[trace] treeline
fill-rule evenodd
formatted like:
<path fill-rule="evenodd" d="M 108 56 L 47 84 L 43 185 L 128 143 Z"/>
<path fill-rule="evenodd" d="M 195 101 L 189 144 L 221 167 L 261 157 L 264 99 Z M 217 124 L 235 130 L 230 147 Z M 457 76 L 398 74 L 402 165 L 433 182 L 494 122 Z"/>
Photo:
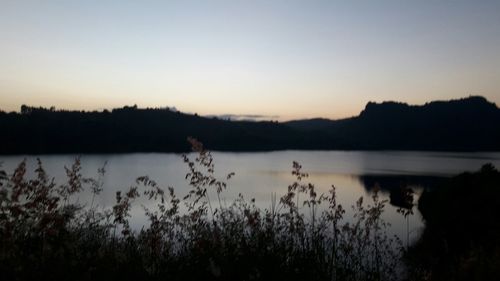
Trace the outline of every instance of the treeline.
<path fill-rule="evenodd" d="M 371 102 L 367 104 L 364 110 L 356 117 L 335 121 L 320 119 L 306 120 L 290 122 L 290 126 L 312 134 L 323 133 L 341 148 L 374 150 L 378 149 L 409 150 L 473 151 L 500 151 L 500 110 L 494 103 L 488 102 L 484 97 L 472 96 L 471 97 L 455 100 L 430 102 L 420 106 L 414 106 L 403 103 L 391 102 L 384 102 L 379 104 Z"/>
<path fill-rule="evenodd" d="M 291 149 L 339 149 L 376 150 L 380 149 L 411 150 L 496 151 L 500 150 L 500 109 L 494 104 L 481 97 L 471 97 L 463 99 L 441 102 L 433 102 L 420 106 L 412 106 L 402 103 L 386 102 L 381 104 L 369 103 L 359 116 L 341 120 L 316 119 L 285 122 L 265 121 L 258 122 L 246 121 L 230 121 L 183 113 L 167 108 L 154 108 L 140 109 L 135 106 L 128 106 L 110 111 L 90 112 L 57 110 L 53 108 L 30 107 L 23 105 L 20 112 L 0 112 L 0 154 L 49 153 L 98 153 L 143 152 L 183 152 L 189 149 L 185 143 L 186 136 L 194 136 L 201 139 L 214 150 L 239 151 L 257 151 Z"/>
<path fill-rule="evenodd" d="M 206 143 L 215 149 L 224 150 L 269 150 L 295 146 L 300 149 L 301 144 L 308 144 L 308 137 L 298 133 L 294 130 L 276 122 L 234 122 L 173 111 L 167 108 L 159 109 L 150 108 L 146 109 L 140 109 L 135 106 L 128 106 L 110 111 L 105 110 L 100 112 L 69 111 L 23 106 L 20 113 L 0 113 L 0 120 L 1 135 L 0 140 L 0 153 L 5 154 L 34 153 L 102 153 L 125 152 L 181 152 L 188 151 L 189 147 L 186 143 L 186 138 L 191 135 L 204 139 Z"/>

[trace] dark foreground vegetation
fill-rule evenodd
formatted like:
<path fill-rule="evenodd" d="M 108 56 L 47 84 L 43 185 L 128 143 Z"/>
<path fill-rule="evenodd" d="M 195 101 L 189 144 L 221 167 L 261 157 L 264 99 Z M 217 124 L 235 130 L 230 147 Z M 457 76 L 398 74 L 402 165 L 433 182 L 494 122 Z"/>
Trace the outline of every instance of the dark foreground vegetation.
<path fill-rule="evenodd" d="M 412 106 L 404 103 L 386 102 L 379 104 L 369 102 L 359 116 L 340 120 L 317 119 L 293 121 L 281 123 L 269 121 L 261 122 L 223 120 L 182 113 L 168 108 L 158 109 L 140 109 L 135 106 L 97 112 L 69 111 L 26 106 L 22 106 L 20 113 L 0 112 L 0 154 L 75 153 L 163 152 L 188 152 L 190 148 L 185 141 L 186 137 L 193 136 L 203 140 L 208 147 L 215 150 L 238 151 L 254 151 L 288 149 L 350 149 L 367 150 L 386 149 L 413 150 L 496 151 L 500 150 L 500 109 L 494 104 L 481 97 L 470 97 L 465 99 L 428 103 L 422 106 Z"/>
<path fill-rule="evenodd" d="M 196 159 L 184 158 L 189 170 L 186 176 L 192 190 L 178 198 L 173 188 L 163 188 L 147 177 L 137 178 L 137 186 L 116 194 L 116 204 L 107 210 L 96 206 L 93 200 L 84 207 L 76 203 L 78 194 L 86 187 L 97 197 L 101 191 L 104 169 L 100 169 L 98 178 L 82 178 L 79 159 L 67 170 L 68 182 L 56 184 L 45 172 L 40 162 L 33 179 L 26 179 L 26 163 L 22 162 L 11 176 L 1 172 L 0 189 L 0 271 L 4 280 L 29 280 L 45 278 L 75 280 L 132 280 L 368 280 L 396 280 L 403 271 L 400 261 L 401 249 L 399 241 L 386 235 L 386 224 L 381 217 L 386 202 L 379 199 L 376 192 L 368 206 L 361 197 L 353 207 L 356 214 L 354 222 L 346 223 L 343 219 L 345 208 L 337 203 L 334 186 L 327 194 L 317 194 L 314 185 L 304 182 L 307 177 L 298 163 L 294 163 L 292 172 L 296 179 L 281 196 L 277 197 L 268 209 L 258 209 L 252 199 L 248 200 L 241 196 L 228 206 L 220 200 L 227 184 L 215 178 L 213 157 L 196 140 L 190 139 L 197 154 Z M 156 203 L 156 208 L 144 209 L 150 224 L 138 231 L 128 225 L 134 200 L 143 195 Z"/>
<path fill-rule="evenodd" d="M 500 172 L 488 163 L 482 167 L 480 171 L 473 173 L 463 173 L 451 179 L 438 188 L 423 193 L 419 201 L 419 209 L 425 220 L 426 226 L 420 239 L 408 254 L 410 267 L 421 273 L 426 272 L 428 280 L 500 280 Z"/>
<path fill-rule="evenodd" d="M 275 196 L 270 208 L 258 209 L 253 199 L 246 199 L 241 195 L 229 205 L 220 200 L 232 173 L 222 180 L 216 179 L 213 158 L 196 139 L 188 139 L 197 155 L 195 159 L 183 156 L 188 170 L 186 177 L 191 189 L 185 194 L 177 195 L 172 187 L 165 188 L 146 176 L 139 177 L 135 185 L 122 192 L 117 192 L 115 205 L 106 209 L 93 203 L 102 190 L 105 167 L 101 168 L 95 178 L 83 178 L 79 159 L 67 170 L 67 183 L 57 183 L 47 175 L 39 161 L 33 178 L 26 177 L 26 162 L 21 162 L 12 175 L 0 170 L 0 270 L 3 280 L 211 280 L 499 280 L 500 257 L 500 174 L 492 165 L 485 165 L 479 172 L 462 174 L 445 182 L 443 186 L 423 193 L 418 206 L 427 224 L 422 236 L 414 246 L 403 245 L 397 237 L 388 237 L 386 230 L 388 226 L 381 216 L 387 200 L 380 200 L 376 189 L 368 205 L 362 197 L 351 207 L 356 215 L 349 223 L 345 219 L 345 207 L 337 203 L 334 185 L 327 194 L 318 194 L 299 164 L 294 161 L 292 172 L 296 179 L 281 196 Z M 146 197 L 152 204 L 142 207 L 149 222 L 141 229 L 133 229 L 129 222 L 134 202 L 140 197 Z M 411 190 L 404 190 L 399 198 L 401 214 L 405 217 L 412 215 L 413 197 Z M 85 190 L 92 192 L 92 200 L 84 205 L 79 204 L 78 195 Z"/>

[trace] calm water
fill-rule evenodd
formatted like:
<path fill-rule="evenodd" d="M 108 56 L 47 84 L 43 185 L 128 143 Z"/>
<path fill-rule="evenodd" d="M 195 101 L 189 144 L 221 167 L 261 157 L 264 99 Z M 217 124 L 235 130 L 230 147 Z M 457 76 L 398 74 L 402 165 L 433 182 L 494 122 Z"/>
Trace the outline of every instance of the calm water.
<path fill-rule="evenodd" d="M 286 193 L 288 185 L 295 181 L 291 173 L 292 161 L 298 161 L 309 175 L 306 181 L 315 184 L 318 194 L 326 193 L 332 184 L 337 187 L 338 199 L 342 205 L 348 209 L 361 196 L 365 197 L 365 202 L 369 203 L 374 185 L 380 186 L 382 199 L 390 200 L 390 193 L 404 186 L 411 186 L 416 192 L 416 200 L 424 188 L 432 188 L 443 178 L 465 171 L 476 171 L 485 163 L 493 163 L 496 167 L 500 167 L 500 153 L 454 153 L 432 152 L 405 152 L 389 151 L 375 152 L 353 151 L 280 151 L 276 152 L 242 153 L 214 152 L 216 174 L 223 179 L 227 173 L 232 172 L 236 174 L 228 183 L 228 189 L 224 192 L 223 199 L 228 205 L 241 192 L 247 199 L 255 198 L 258 206 L 267 209 L 271 203 L 271 194 L 276 193 L 278 197 Z M 147 175 L 164 187 L 170 186 L 174 187 L 178 196 L 182 197 L 189 189 L 184 177 L 188 170 L 180 154 L 135 154 L 105 155 L 85 155 L 81 157 L 84 176 L 96 176 L 98 168 L 107 162 L 104 191 L 98 201 L 100 206 L 110 207 L 114 202 L 116 190 L 125 190 L 134 184 L 137 177 Z M 70 166 L 77 155 L 44 155 L 39 157 L 48 173 L 60 182 L 65 180 L 64 166 Z M 406 224 L 401 215 L 396 213 L 397 207 L 388 202 L 383 218 L 392 224 L 390 233 L 406 237 Z M 1 168 L 10 173 L 24 159 L 28 159 L 28 167 L 32 171 L 35 165 L 36 156 L 0 156 Z M 139 229 L 145 222 L 142 206 L 150 203 L 138 200 L 133 211 L 132 225 Z M 410 218 L 411 234 L 412 239 L 417 237 L 423 224 L 420 214 L 415 207 L 415 214 Z M 89 194 L 82 194 L 77 200 L 84 203 L 89 201 Z M 347 221 L 352 213 L 348 212 L 346 217 Z"/>

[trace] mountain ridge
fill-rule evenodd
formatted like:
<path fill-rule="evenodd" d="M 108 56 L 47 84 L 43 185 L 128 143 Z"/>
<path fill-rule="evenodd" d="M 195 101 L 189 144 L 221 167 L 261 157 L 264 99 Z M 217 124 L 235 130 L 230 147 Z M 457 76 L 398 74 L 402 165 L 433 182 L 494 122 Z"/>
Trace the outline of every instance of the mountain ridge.
<path fill-rule="evenodd" d="M 151 108 L 143 109 L 127 106 L 110 111 L 96 112 L 66 111 L 23 106 L 20 113 L 0 112 L 0 154 L 81 153 L 171 152 L 182 152 L 190 150 L 185 138 L 191 136 L 200 139 L 209 149 L 227 151 L 259 151 L 293 149 L 316 150 L 413 150 L 500 151 L 500 108 L 479 95 L 448 101 L 432 101 L 420 106 L 397 102 L 368 103 L 358 116 L 335 120 L 317 118 L 284 122 L 268 121 L 230 121 L 173 111 L 168 108 L 155 109 Z"/>

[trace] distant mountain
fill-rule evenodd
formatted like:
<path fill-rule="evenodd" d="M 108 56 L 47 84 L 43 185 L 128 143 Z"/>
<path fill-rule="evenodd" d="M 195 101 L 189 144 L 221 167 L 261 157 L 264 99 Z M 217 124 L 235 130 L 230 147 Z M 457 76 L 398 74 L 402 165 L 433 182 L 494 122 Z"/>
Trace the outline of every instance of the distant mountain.
<path fill-rule="evenodd" d="M 500 151 L 500 109 L 482 97 L 471 97 L 457 100 L 431 102 L 419 107 L 397 102 L 368 103 L 359 116 L 340 120 L 317 119 L 299 120 L 281 123 L 269 121 L 256 122 L 242 121 L 231 121 L 186 114 L 166 108 L 156 109 L 139 109 L 135 106 L 99 112 L 62 111 L 58 110 L 23 106 L 20 113 L 12 113 L 0 112 L 0 154 L 55 153 L 105 153 L 128 152 L 175 152 L 188 151 L 187 137 L 192 136 L 201 140 L 208 148 L 216 150 L 243 151 L 275 150 L 286 149 L 361 149 L 370 150 L 387 149 L 410 150 L 491 150 Z"/>
<path fill-rule="evenodd" d="M 413 150 L 500 150 L 500 111 L 496 105 L 489 102 L 483 97 L 474 96 L 458 100 L 430 102 L 420 106 L 412 106 L 404 103 L 390 102 L 377 103 L 369 102 L 359 116 L 347 119 L 327 122 L 326 120 L 321 121 L 322 127 L 318 128 L 319 123 L 311 124 L 310 120 L 298 121 L 287 123 L 290 127 L 314 134 L 316 129 L 327 134 L 332 146 L 350 149 L 390 149 Z"/>

